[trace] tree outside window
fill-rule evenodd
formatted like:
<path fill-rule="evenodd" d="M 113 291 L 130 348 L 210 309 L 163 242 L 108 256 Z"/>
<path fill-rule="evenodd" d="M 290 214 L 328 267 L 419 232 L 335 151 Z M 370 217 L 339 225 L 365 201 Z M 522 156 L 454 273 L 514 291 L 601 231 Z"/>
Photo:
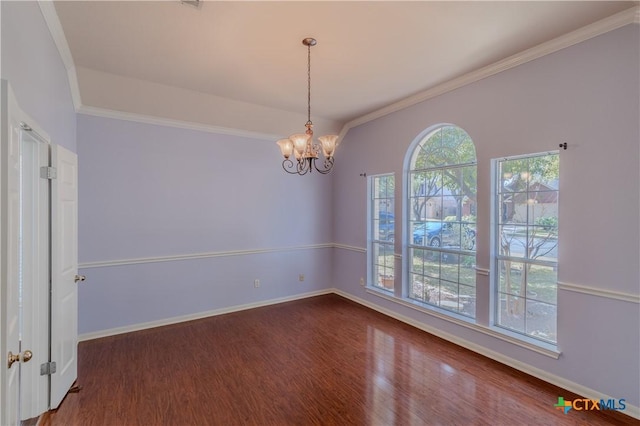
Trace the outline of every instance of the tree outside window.
<path fill-rule="evenodd" d="M 475 317 L 475 292 L 476 186 L 477 177 L 475 147 L 469 135 L 460 127 L 449 125 L 442 125 L 425 136 L 413 150 L 408 175 L 409 194 L 408 243 L 410 256 L 409 273 L 409 297 L 420 302 L 470 317 Z"/>
<path fill-rule="evenodd" d="M 546 153 L 496 160 L 496 187 L 495 209 L 497 216 L 496 239 L 496 275 L 496 325 L 547 342 L 556 343 L 557 301 L 558 202 L 559 160 L 558 153 Z"/>

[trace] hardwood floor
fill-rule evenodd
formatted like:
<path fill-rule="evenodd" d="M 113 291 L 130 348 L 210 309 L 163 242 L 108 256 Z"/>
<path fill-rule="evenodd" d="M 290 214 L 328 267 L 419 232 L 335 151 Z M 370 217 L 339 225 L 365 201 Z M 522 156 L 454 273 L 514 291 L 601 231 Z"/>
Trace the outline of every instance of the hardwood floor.
<path fill-rule="evenodd" d="M 566 414 L 554 408 L 560 395 L 569 401 L 577 396 L 335 295 L 322 296 L 133 333 L 84 342 L 79 345 L 79 393 L 69 393 L 58 410 L 50 413 L 40 421 L 43 426 L 70 425 L 470 425 L 505 425 L 528 424 L 560 425 L 595 424 L 639 424 L 637 420 L 619 413 L 571 410 Z"/>

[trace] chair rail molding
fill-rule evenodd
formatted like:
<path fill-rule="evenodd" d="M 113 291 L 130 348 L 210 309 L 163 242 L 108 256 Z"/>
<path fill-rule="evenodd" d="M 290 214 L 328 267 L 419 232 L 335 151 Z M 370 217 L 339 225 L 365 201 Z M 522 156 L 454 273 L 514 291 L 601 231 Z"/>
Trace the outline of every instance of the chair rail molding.
<path fill-rule="evenodd" d="M 328 243 L 326 244 L 321 244 L 287 247 L 275 248 L 253 249 L 207 252 L 177 255 L 136 258 L 113 260 L 83 262 L 79 264 L 79 269 L 97 268 L 128 265 L 166 262 L 190 260 L 220 257 L 241 256 L 270 253 L 298 251 L 301 250 L 311 250 L 329 248 L 335 247 L 333 244 Z"/>
<path fill-rule="evenodd" d="M 590 295 L 605 298 L 640 304 L 640 295 L 605 289 L 596 288 L 582 285 L 559 282 L 557 282 L 558 288 L 560 290 Z"/>

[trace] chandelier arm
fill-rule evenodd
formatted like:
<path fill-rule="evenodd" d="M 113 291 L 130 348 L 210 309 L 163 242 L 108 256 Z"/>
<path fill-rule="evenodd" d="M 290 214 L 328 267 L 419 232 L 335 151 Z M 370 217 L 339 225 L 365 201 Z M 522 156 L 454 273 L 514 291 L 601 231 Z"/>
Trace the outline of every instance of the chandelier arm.
<path fill-rule="evenodd" d="M 298 174 L 300 175 L 304 175 L 310 172 L 311 172 L 311 159 L 306 157 L 301 159 L 300 159 L 298 163 Z"/>
<path fill-rule="evenodd" d="M 332 170 L 333 166 L 334 163 L 333 158 L 325 158 L 324 163 L 324 168 L 322 169 L 318 168 L 314 160 L 313 165 L 316 170 L 317 171 L 322 174 L 327 174 Z"/>
<path fill-rule="evenodd" d="M 334 164 L 334 160 L 333 157 L 328 157 L 330 158 L 325 158 L 324 162 L 325 168 L 326 169 L 330 171 Z"/>
<path fill-rule="evenodd" d="M 319 174 L 328 174 L 332 170 L 334 163 L 334 158 L 325 158 L 323 162 L 323 168 L 318 167 L 317 162 L 318 159 L 314 157 L 309 157 L 307 158 L 303 158 L 295 162 L 290 159 L 285 159 L 282 163 L 282 167 L 287 173 L 292 174 L 304 175 L 311 172 L 315 169 Z"/>
<path fill-rule="evenodd" d="M 282 161 L 282 166 L 285 171 L 290 174 L 299 174 L 297 164 L 293 164 L 295 163 L 290 159 L 286 159 Z"/>

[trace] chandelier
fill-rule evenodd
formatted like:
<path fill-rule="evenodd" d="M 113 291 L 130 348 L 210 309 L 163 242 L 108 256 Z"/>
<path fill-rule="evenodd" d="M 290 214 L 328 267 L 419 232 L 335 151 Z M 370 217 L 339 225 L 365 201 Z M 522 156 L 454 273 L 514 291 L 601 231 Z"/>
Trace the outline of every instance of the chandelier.
<path fill-rule="evenodd" d="M 311 120 L 311 68 L 310 64 L 311 56 L 310 51 L 312 46 L 316 46 L 317 42 L 314 38 L 306 38 L 301 42 L 308 48 L 308 65 L 307 69 L 308 85 L 308 106 L 307 110 L 308 116 L 308 120 L 305 125 L 306 129 L 305 133 L 294 134 L 285 139 L 281 139 L 277 141 L 284 159 L 282 165 L 286 173 L 304 175 L 314 169 L 320 173 L 325 174 L 329 173 L 333 166 L 334 162 L 334 154 L 337 143 L 338 135 L 332 135 L 322 136 L 318 138 L 320 144 L 314 143 L 313 138 L 313 124 Z M 321 168 L 315 163 L 319 158 L 320 150 L 325 158 Z M 289 158 L 294 153 L 295 162 Z"/>

